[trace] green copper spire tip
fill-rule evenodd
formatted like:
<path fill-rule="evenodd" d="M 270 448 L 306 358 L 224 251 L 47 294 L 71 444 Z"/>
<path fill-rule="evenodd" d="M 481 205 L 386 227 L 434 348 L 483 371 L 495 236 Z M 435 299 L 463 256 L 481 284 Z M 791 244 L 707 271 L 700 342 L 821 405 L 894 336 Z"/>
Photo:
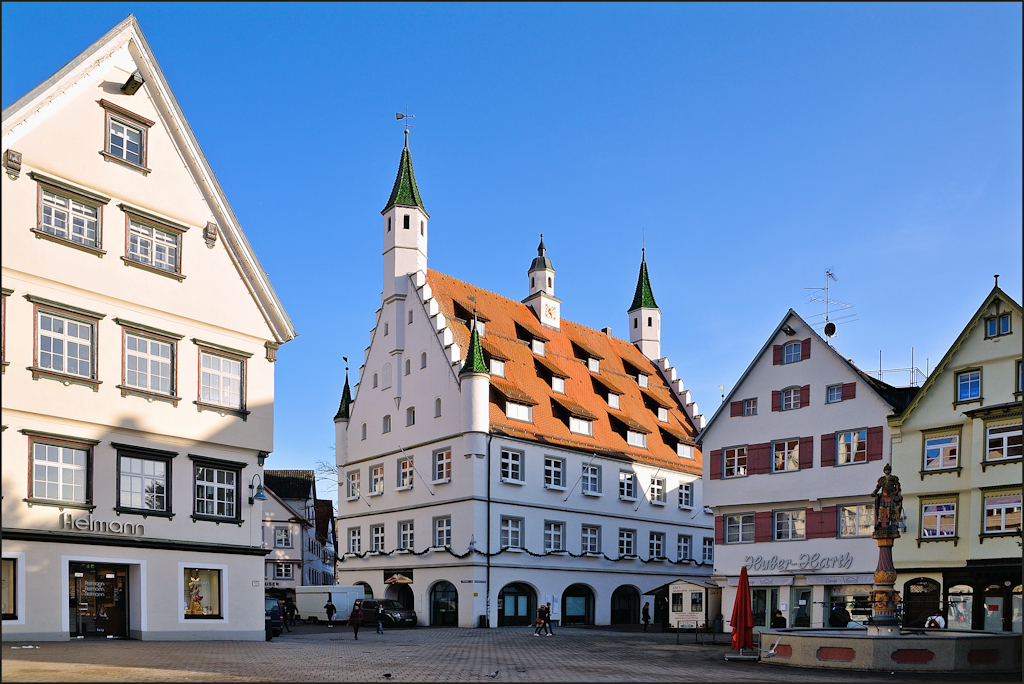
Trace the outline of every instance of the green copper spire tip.
<path fill-rule="evenodd" d="M 632 311 L 641 308 L 658 308 L 653 295 L 649 280 L 648 272 L 645 259 L 645 249 L 642 253 L 642 261 L 640 269 L 638 281 L 633 301 L 628 311 Z"/>
<path fill-rule="evenodd" d="M 466 361 L 459 374 L 472 373 L 478 373 L 489 374 L 484 358 L 478 333 L 474 325 L 471 335 Z"/>
<path fill-rule="evenodd" d="M 339 408 L 334 418 L 335 422 L 341 419 L 348 420 L 350 417 L 350 409 L 353 402 L 352 401 L 348 375 L 347 371 L 346 373 L 345 383 L 339 407 Z"/>
<path fill-rule="evenodd" d="M 408 138 L 406 138 L 406 145 L 403 149 L 395 182 L 391 194 L 382 214 L 395 205 L 418 207 L 429 218 L 422 201 L 414 175 L 410 152 L 407 143 Z"/>

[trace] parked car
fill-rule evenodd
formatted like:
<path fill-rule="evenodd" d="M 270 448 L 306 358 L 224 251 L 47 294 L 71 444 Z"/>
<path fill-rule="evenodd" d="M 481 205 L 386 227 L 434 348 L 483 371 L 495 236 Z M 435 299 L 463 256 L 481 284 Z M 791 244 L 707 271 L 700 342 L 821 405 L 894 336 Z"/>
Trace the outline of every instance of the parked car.
<path fill-rule="evenodd" d="M 378 610 L 382 611 L 384 626 L 392 628 L 397 627 L 415 627 L 417 623 L 417 616 L 414 610 L 404 608 L 398 601 L 391 599 L 357 599 L 354 604 L 361 608 L 368 623 L 373 623 L 376 619 Z"/>
<path fill-rule="evenodd" d="M 270 620 L 270 628 L 273 636 L 281 636 L 284 626 L 284 615 L 283 604 L 279 599 L 270 597 L 265 597 L 265 611 Z"/>

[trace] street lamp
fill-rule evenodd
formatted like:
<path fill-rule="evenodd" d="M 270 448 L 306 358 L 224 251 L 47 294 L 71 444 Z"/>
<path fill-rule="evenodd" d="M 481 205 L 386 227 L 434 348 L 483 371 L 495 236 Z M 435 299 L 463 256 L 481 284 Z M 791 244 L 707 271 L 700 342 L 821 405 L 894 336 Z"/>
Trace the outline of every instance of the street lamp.
<path fill-rule="evenodd" d="M 267 498 L 264 492 L 264 487 L 262 483 L 262 479 L 259 473 L 255 473 L 250 483 L 249 488 L 251 493 L 248 499 L 249 506 L 253 506 L 255 501 L 265 501 Z M 255 484 L 257 479 L 261 480 L 259 484 Z"/>

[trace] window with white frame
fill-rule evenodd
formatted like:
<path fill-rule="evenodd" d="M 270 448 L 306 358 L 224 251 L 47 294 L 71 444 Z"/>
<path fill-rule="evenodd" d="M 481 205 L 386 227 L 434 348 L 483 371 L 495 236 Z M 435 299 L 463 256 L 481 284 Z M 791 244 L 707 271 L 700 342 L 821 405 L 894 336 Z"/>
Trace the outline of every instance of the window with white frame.
<path fill-rule="evenodd" d="M 599 359 L 592 357 L 588 357 L 587 362 L 589 372 L 600 373 L 600 363 Z"/>
<path fill-rule="evenodd" d="M 413 476 L 414 478 L 413 457 L 403 458 L 398 460 L 397 475 L 398 475 L 397 486 L 398 489 L 411 489 L 414 483 Z"/>
<path fill-rule="evenodd" d="M 987 443 L 986 460 L 990 462 L 1021 458 L 1022 454 L 1022 426 L 1020 422 L 1012 425 L 1004 425 L 987 428 Z"/>
<path fill-rule="evenodd" d="M 275 565 L 275 579 L 293 579 L 293 565 L 289 562 L 277 562 Z"/>
<path fill-rule="evenodd" d="M 144 337 L 125 331 L 125 369 L 124 384 L 130 387 L 161 394 L 172 394 L 174 389 L 172 383 L 174 375 L 172 371 L 173 357 L 173 349 L 170 343 Z"/>
<path fill-rule="evenodd" d="M 840 384 L 826 386 L 826 403 L 837 403 L 842 401 L 842 385 Z"/>
<path fill-rule="evenodd" d="M 749 514 L 731 515 L 725 516 L 725 543 L 729 544 L 734 543 L 754 542 L 754 514 Z"/>
<path fill-rule="evenodd" d="M 434 547 L 451 547 L 451 541 L 452 525 L 450 517 L 434 518 Z"/>
<path fill-rule="evenodd" d="M 637 379 L 638 385 L 642 388 L 648 388 L 648 376 L 643 374 L 638 374 Z"/>
<path fill-rule="evenodd" d="M 1011 333 L 1011 315 L 1007 313 L 987 319 L 985 322 L 986 337 L 991 338 Z"/>
<path fill-rule="evenodd" d="M 500 524 L 500 544 L 502 548 L 512 548 L 517 549 L 522 548 L 522 532 L 523 520 L 520 518 L 506 517 L 501 517 Z"/>
<path fill-rule="evenodd" d="M 385 415 L 382 419 L 382 433 L 389 433 L 391 430 L 391 423 L 392 423 L 390 415 Z"/>
<path fill-rule="evenodd" d="M 840 432 L 836 434 L 836 450 L 837 448 L 836 461 L 837 465 L 843 465 L 855 463 L 867 462 L 867 448 L 866 429 L 859 430 Z"/>
<path fill-rule="evenodd" d="M 692 535 L 677 535 L 677 560 L 688 560 L 692 559 Z"/>
<path fill-rule="evenodd" d="M 746 446 L 729 448 L 724 450 L 724 462 L 723 477 L 727 478 L 732 477 L 747 476 L 747 461 Z"/>
<path fill-rule="evenodd" d="M 649 559 L 661 559 L 665 558 L 664 549 L 665 536 L 663 532 L 649 532 Z"/>
<path fill-rule="evenodd" d="M 179 259 L 180 241 L 180 234 L 176 232 L 166 231 L 133 218 L 129 220 L 129 240 L 127 258 L 132 261 L 165 271 L 178 274 L 180 263 Z"/>
<path fill-rule="evenodd" d="M 564 459 L 547 456 L 544 457 L 544 479 L 545 487 L 559 489 L 564 489 L 565 485 L 564 469 L 565 465 Z"/>
<path fill-rule="evenodd" d="M 242 391 L 243 361 L 216 355 L 200 350 L 201 364 L 201 402 L 236 409 L 243 409 Z"/>
<path fill-rule="evenodd" d="M 787 364 L 797 362 L 801 360 L 801 353 L 802 347 L 801 342 L 792 342 L 785 345 L 783 349 L 783 364 Z"/>
<path fill-rule="evenodd" d="M 593 435 L 593 424 L 591 420 L 584 419 L 573 416 L 569 416 L 569 424 L 570 432 L 591 436 Z"/>
<path fill-rule="evenodd" d="M 773 472 L 779 472 L 799 470 L 799 440 L 784 440 L 773 443 Z"/>
<path fill-rule="evenodd" d="M 619 395 L 611 392 L 608 392 L 607 399 L 609 408 L 619 409 L 620 407 Z"/>
<path fill-rule="evenodd" d="M 98 206 L 82 202 L 65 195 L 52 192 L 40 186 L 40 231 L 61 239 L 97 249 L 100 247 L 100 210 Z"/>
<path fill-rule="evenodd" d="M 757 415 L 757 398 L 752 398 L 743 400 L 743 416 L 753 416 Z"/>
<path fill-rule="evenodd" d="M 239 474 L 237 470 L 220 468 L 197 464 L 195 468 L 195 511 L 197 515 L 225 518 L 237 518 L 237 483 Z"/>
<path fill-rule="evenodd" d="M 166 496 L 168 461 L 164 459 L 149 459 L 136 456 L 119 455 L 119 507 L 158 512 L 166 512 L 168 503 Z"/>
<path fill-rule="evenodd" d="M 714 538 L 704 537 L 702 545 L 702 563 L 709 563 L 714 561 Z"/>
<path fill-rule="evenodd" d="M 433 482 L 438 483 L 446 483 L 451 481 L 451 449 L 445 449 L 433 452 L 433 461 L 432 466 Z"/>
<path fill-rule="evenodd" d="M 145 166 L 145 148 L 147 133 L 146 127 L 132 125 L 123 119 L 114 116 L 109 111 L 107 117 L 108 131 L 106 152 L 111 156 L 138 166 Z"/>
<path fill-rule="evenodd" d="M 505 364 L 503 360 L 492 358 L 490 362 L 490 370 L 491 374 L 500 377 L 505 377 Z"/>
<path fill-rule="evenodd" d="M 628 557 L 636 555 L 635 539 L 636 535 L 636 530 L 619 528 L 619 557 Z"/>
<path fill-rule="evenodd" d="M 657 409 L 658 420 L 662 422 L 668 422 L 668 409 L 664 407 L 659 406 Z"/>
<path fill-rule="evenodd" d="M 37 367 L 66 374 L 87 378 L 95 378 L 95 371 L 93 356 L 94 324 L 54 315 L 41 309 L 38 313 L 37 355 Z"/>
<path fill-rule="evenodd" d="M 525 478 L 523 468 L 524 453 L 505 449 L 501 449 L 500 477 L 503 482 L 525 483 Z"/>
<path fill-rule="evenodd" d="M 686 509 L 692 508 L 693 504 L 693 482 L 679 482 L 679 507 Z"/>
<path fill-rule="evenodd" d="M 399 549 L 414 550 L 414 525 L 413 521 L 404 521 L 399 523 Z"/>
<path fill-rule="evenodd" d="M 357 469 L 356 471 L 351 471 L 347 473 L 347 499 L 353 499 L 360 497 L 360 480 L 361 478 L 360 473 Z"/>
<path fill-rule="evenodd" d="M 531 345 L 532 352 L 536 355 L 543 356 L 545 353 L 545 343 L 539 339 L 533 338 Z"/>
<path fill-rule="evenodd" d="M 406 411 L 406 426 L 410 426 L 415 425 L 416 417 L 415 411 L 415 407 L 409 407 Z"/>
<path fill-rule="evenodd" d="M 564 541 L 564 533 L 565 523 L 561 522 L 554 522 L 546 521 L 544 524 L 544 551 L 548 552 L 565 550 Z"/>
<path fill-rule="evenodd" d="M 583 465 L 582 469 L 581 486 L 581 491 L 586 495 L 598 495 L 602 493 L 601 482 L 601 467 L 596 465 Z"/>
<path fill-rule="evenodd" d="M 851 537 L 870 537 L 874 530 L 874 504 L 860 504 L 839 506 L 839 536 L 844 538 Z"/>
<path fill-rule="evenodd" d="M 957 388 L 957 401 L 971 401 L 981 398 L 980 384 L 981 380 L 981 371 L 979 370 L 961 372 L 956 374 Z"/>
<path fill-rule="evenodd" d="M 774 512 L 774 539 L 777 541 L 805 539 L 806 526 L 806 513 L 805 509 L 797 509 L 799 510 L 778 511 Z"/>
<path fill-rule="evenodd" d="M 925 452 L 924 459 L 924 470 L 929 471 L 958 467 L 958 450 L 959 434 L 948 434 L 936 436 L 926 437 L 924 447 Z"/>
<path fill-rule="evenodd" d="M 384 465 L 379 465 L 371 468 L 371 482 L 370 495 L 379 495 L 384 493 Z"/>
<path fill-rule="evenodd" d="M 1001 493 L 989 494 L 985 496 L 985 511 L 984 534 L 994 534 L 1010 532 L 1020 532 L 1022 521 L 1022 496 L 1020 492 L 1014 493 Z"/>
<path fill-rule="evenodd" d="M 581 530 L 581 553 L 600 553 L 600 527 L 593 525 L 582 525 Z"/>
<path fill-rule="evenodd" d="M 553 392 L 564 394 L 565 392 L 565 379 L 557 376 L 552 376 L 551 384 Z"/>
<path fill-rule="evenodd" d="M 691 460 L 694 458 L 694 448 L 692 445 L 686 444 L 682 442 L 678 442 L 676 448 L 677 454 L 679 457 Z"/>
<path fill-rule="evenodd" d="M 646 448 L 647 444 L 647 436 L 645 433 L 629 430 L 627 432 L 627 442 L 629 445 L 641 448 Z"/>
<path fill-rule="evenodd" d="M 32 441 L 32 485 L 31 498 L 82 504 L 88 503 L 89 457 L 89 448 L 83 445 L 56 444 L 39 441 Z"/>
<path fill-rule="evenodd" d="M 922 503 L 921 514 L 921 537 L 925 539 L 932 538 L 954 537 L 956 532 L 956 501 L 937 503 Z"/>
<path fill-rule="evenodd" d="M 384 525 L 376 525 L 370 527 L 371 537 L 371 551 L 376 552 L 385 552 L 385 532 Z"/>
<path fill-rule="evenodd" d="M 621 499 L 632 500 L 636 500 L 636 476 L 634 472 L 630 471 L 620 471 L 619 484 L 619 495 Z"/>
<path fill-rule="evenodd" d="M 348 552 L 352 554 L 357 554 L 361 553 L 361 528 L 357 527 L 349 528 L 348 533 Z"/>
<path fill-rule="evenodd" d="M 801 407 L 800 398 L 800 388 L 790 388 L 782 391 L 781 396 L 781 410 L 785 411 L 788 410 L 798 409 Z"/>
<path fill-rule="evenodd" d="M 654 504 L 664 505 L 667 501 L 666 482 L 666 478 L 652 478 L 650 482 L 649 495 L 651 503 Z"/>
<path fill-rule="evenodd" d="M 518 420 L 528 422 L 532 422 L 532 407 L 530 406 L 509 401 L 506 404 L 506 414 L 509 419 Z"/>

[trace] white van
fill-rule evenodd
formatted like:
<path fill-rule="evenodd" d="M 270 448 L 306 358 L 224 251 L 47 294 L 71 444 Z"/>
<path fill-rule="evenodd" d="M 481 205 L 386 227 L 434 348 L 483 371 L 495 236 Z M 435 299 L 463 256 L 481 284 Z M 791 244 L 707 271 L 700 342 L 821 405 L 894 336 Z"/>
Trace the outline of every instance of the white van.
<path fill-rule="evenodd" d="M 295 588 L 295 595 L 296 607 L 299 618 L 314 624 L 321 621 L 327 621 L 327 615 L 324 607 L 330 598 L 336 609 L 334 620 L 337 622 L 347 620 L 355 600 L 364 598 L 364 588 L 360 586 L 328 586 L 304 586 Z"/>

